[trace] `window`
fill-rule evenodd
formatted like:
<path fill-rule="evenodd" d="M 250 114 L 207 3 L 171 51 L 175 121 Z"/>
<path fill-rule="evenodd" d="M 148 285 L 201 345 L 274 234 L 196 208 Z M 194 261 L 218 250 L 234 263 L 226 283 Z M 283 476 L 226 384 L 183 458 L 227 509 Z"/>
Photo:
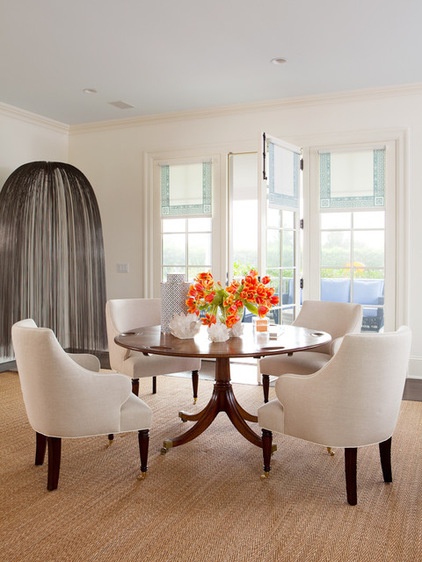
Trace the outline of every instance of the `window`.
<path fill-rule="evenodd" d="M 162 261 L 161 268 L 162 272 L 161 279 L 165 282 L 168 273 L 183 273 L 186 280 L 192 280 L 200 271 L 207 271 L 211 269 L 212 262 L 211 258 L 212 242 L 211 219 L 204 216 L 204 218 L 162 218 L 161 222 L 162 228 L 161 232 L 162 240 Z"/>
<path fill-rule="evenodd" d="M 165 281 L 168 273 L 184 273 L 186 281 L 192 280 L 198 272 L 210 269 L 212 264 L 212 161 L 203 161 L 201 162 L 169 164 L 160 164 L 161 224 L 161 281 Z"/>
<path fill-rule="evenodd" d="M 384 286 L 386 274 L 385 260 L 386 216 L 385 206 L 386 198 L 386 148 L 379 147 L 348 150 L 319 151 L 320 247 L 319 251 L 320 261 L 319 271 L 321 300 L 360 303 L 363 308 L 362 331 L 381 331 L 384 327 Z"/>

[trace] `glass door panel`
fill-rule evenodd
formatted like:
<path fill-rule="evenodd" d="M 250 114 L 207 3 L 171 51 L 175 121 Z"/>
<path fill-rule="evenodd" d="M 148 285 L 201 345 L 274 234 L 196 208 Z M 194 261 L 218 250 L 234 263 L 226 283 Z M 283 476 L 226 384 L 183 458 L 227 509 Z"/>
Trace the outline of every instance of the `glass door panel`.
<path fill-rule="evenodd" d="M 229 220 L 229 231 L 230 235 L 229 246 L 229 259 L 228 278 L 240 278 L 249 272 L 252 267 L 259 271 L 258 243 L 259 229 L 258 192 L 258 162 L 256 153 L 231 153 L 229 157 L 229 207 L 230 211 Z"/>
<path fill-rule="evenodd" d="M 300 224 L 301 202 L 301 158 L 300 149 L 273 137 L 265 136 L 265 152 L 268 157 L 268 171 L 264 170 L 264 180 L 263 185 L 267 192 L 265 220 L 265 231 L 266 247 L 265 260 L 266 274 L 270 276 L 279 298 L 279 305 L 271 310 L 272 320 L 276 323 L 290 324 L 296 318 L 299 302 L 299 281 L 301 273 Z"/>

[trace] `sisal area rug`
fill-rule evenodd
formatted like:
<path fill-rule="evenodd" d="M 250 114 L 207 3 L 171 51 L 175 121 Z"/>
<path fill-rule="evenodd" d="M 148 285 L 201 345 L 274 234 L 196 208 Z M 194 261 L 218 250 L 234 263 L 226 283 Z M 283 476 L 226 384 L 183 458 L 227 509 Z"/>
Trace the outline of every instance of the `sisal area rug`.
<path fill-rule="evenodd" d="M 422 560 L 422 402 L 404 401 L 393 443 L 393 485 L 384 485 L 376 446 L 361 449 L 358 454 L 358 505 L 352 508 L 346 502 L 342 451 L 330 458 L 324 448 L 290 438 L 275 436 L 278 450 L 273 457 L 271 478 L 260 481 L 262 461 L 261 450 L 243 439 L 222 412 L 205 433 L 192 442 L 161 455 L 160 450 L 163 439 L 174 436 L 188 428 L 176 415 L 181 408 L 194 411 L 206 403 L 211 393 L 212 381 L 200 380 L 198 405 L 192 406 L 190 379 L 178 377 L 159 377 L 157 395 L 150 394 L 150 381 L 144 382 L 139 395 L 152 407 L 154 413 L 150 447 L 149 477 L 143 482 L 137 482 L 138 456 L 136 434 L 117 435 L 114 446 L 105 449 L 106 438 L 63 440 L 61 472 L 58 491 L 46 491 L 46 466 L 34 467 L 34 434 L 26 419 L 17 373 L 2 373 L 0 377 L 0 423 L 2 429 L 0 483 L 1 520 L 0 537 L 0 561 L 5 562 L 117 562 L 121 561 L 164 562 L 312 562 L 414 562 Z M 262 388 L 255 386 L 236 384 L 235 391 L 240 403 L 253 413 L 262 402 Z"/>

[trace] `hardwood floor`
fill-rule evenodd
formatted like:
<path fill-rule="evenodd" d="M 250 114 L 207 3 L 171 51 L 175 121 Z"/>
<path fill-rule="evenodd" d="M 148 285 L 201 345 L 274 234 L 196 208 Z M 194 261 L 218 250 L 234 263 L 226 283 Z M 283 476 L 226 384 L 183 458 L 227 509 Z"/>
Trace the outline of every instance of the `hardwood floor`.
<path fill-rule="evenodd" d="M 422 401 L 422 379 L 415 379 L 407 378 L 403 396 L 404 401 L 405 400 Z"/>

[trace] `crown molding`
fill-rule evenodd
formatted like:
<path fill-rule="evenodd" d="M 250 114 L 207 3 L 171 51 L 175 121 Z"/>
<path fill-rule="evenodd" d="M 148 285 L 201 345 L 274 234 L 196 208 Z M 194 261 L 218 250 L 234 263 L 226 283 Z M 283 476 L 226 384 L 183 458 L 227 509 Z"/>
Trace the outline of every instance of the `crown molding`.
<path fill-rule="evenodd" d="M 88 133 L 109 130 L 136 127 L 146 125 L 189 120 L 222 117 L 233 115 L 266 111 L 282 110 L 294 108 L 327 105 L 335 103 L 350 103 L 360 101 L 367 101 L 373 99 L 390 98 L 401 96 L 422 94 L 422 83 L 390 87 L 355 90 L 342 92 L 272 100 L 247 104 L 241 104 L 196 110 L 142 116 L 124 119 L 94 122 L 76 125 L 70 125 L 69 130 L 70 134 Z"/>
<path fill-rule="evenodd" d="M 25 123 L 38 126 L 52 130 L 56 132 L 68 134 L 69 132 L 69 125 L 44 117 L 22 109 L 0 102 L 0 115 L 18 120 Z"/>
<path fill-rule="evenodd" d="M 70 125 L 0 102 L 0 114 L 30 124 L 39 126 L 70 135 L 136 127 L 171 122 L 232 116 L 249 113 L 283 110 L 304 107 L 327 105 L 335 103 L 351 103 L 361 101 L 377 100 L 401 96 L 422 95 L 422 83 L 416 83 L 399 86 L 346 91 L 342 92 L 280 99 L 246 104 L 240 104 L 186 111 L 150 115 L 124 119 L 100 121 L 74 125 Z"/>

